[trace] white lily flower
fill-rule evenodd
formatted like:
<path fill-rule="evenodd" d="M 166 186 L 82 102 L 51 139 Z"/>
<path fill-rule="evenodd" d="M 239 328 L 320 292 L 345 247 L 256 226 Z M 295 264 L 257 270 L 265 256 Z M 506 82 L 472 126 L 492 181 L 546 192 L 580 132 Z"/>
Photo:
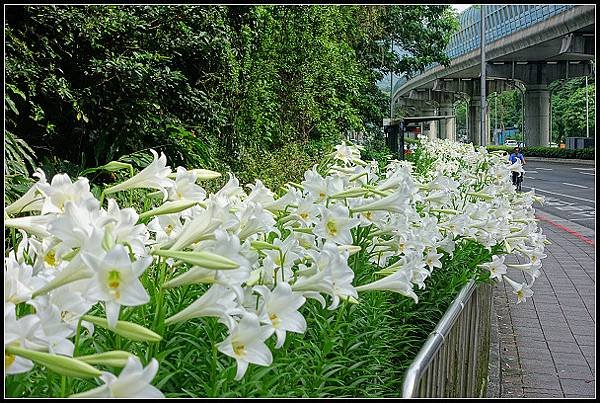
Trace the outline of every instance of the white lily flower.
<path fill-rule="evenodd" d="M 306 171 L 304 175 L 305 180 L 301 183 L 307 193 L 318 203 L 324 202 L 328 196 L 338 193 L 344 190 L 343 187 L 343 182 L 341 178 L 329 176 L 324 179 L 316 170 L 316 165 L 312 170 Z"/>
<path fill-rule="evenodd" d="M 89 199 L 76 203 L 71 201 L 67 201 L 64 206 L 65 212 L 52 221 L 48 226 L 48 232 L 61 241 L 56 250 L 55 254 L 62 255 L 68 253 L 73 249 L 89 250 L 89 252 L 98 253 L 101 249 L 101 245 L 104 235 L 103 229 L 106 224 L 117 219 L 107 215 L 105 211 L 99 208 L 99 202 L 95 199 Z"/>
<path fill-rule="evenodd" d="M 395 272 L 381 279 L 368 284 L 357 287 L 355 289 L 359 292 L 376 290 L 385 291 L 392 291 L 411 298 L 417 303 L 418 299 L 417 295 L 414 293 L 412 283 L 412 275 L 411 270 L 400 269 Z"/>
<path fill-rule="evenodd" d="M 4 346 L 12 345 L 28 349 L 40 351 L 46 350 L 46 346 L 43 337 L 40 320 L 36 315 L 30 314 L 17 319 L 14 305 L 5 303 L 4 310 Z M 33 368 L 33 362 L 27 359 L 14 355 L 5 352 L 5 368 L 6 374 L 14 374 L 27 372 Z"/>
<path fill-rule="evenodd" d="M 30 234 L 42 239 L 47 237 L 51 234 L 48 231 L 48 225 L 57 217 L 53 214 L 30 216 L 12 218 L 5 218 L 4 223 L 5 227 L 9 228 L 21 229 Z"/>
<path fill-rule="evenodd" d="M 183 228 L 180 214 L 165 214 L 153 218 L 147 225 L 148 230 L 156 234 L 156 243 L 161 244 L 176 238 Z"/>
<path fill-rule="evenodd" d="M 64 212 L 65 204 L 68 201 L 76 202 L 95 198 L 90 191 L 89 182 L 87 178 L 79 178 L 74 184 L 67 174 L 56 174 L 53 178 L 50 184 L 45 183 L 41 183 L 37 185 L 40 192 L 46 196 L 43 205 L 41 212 L 42 215 L 49 213 L 60 213 Z"/>
<path fill-rule="evenodd" d="M 30 189 L 18 199 L 16 201 L 5 207 L 5 213 L 9 215 L 32 211 L 41 211 L 44 203 L 45 196 L 39 191 L 39 185 L 47 184 L 45 173 L 38 167 L 33 175 L 33 176 L 38 177 L 38 181 L 30 187 Z"/>
<path fill-rule="evenodd" d="M 293 292 L 289 284 L 280 281 L 272 291 L 263 286 L 255 286 L 254 289 L 263 296 L 260 319 L 264 323 L 272 326 L 277 337 L 277 342 L 275 348 L 279 348 L 283 346 L 286 336 L 286 331 L 301 333 L 305 333 L 307 325 L 305 318 L 297 310 L 304 304 L 306 300 L 301 294 Z"/>
<path fill-rule="evenodd" d="M 48 304 L 47 298 L 43 298 L 30 302 L 36 308 L 36 315 L 40 320 L 40 324 L 43 335 L 40 334 L 40 338 L 44 340 L 48 347 L 48 351 L 53 354 L 58 354 L 72 357 L 74 349 L 74 344 L 68 338 L 74 334 L 73 330 L 66 325 L 61 319 L 61 313 L 58 307 Z"/>
<path fill-rule="evenodd" d="M 526 301 L 526 298 L 531 297 L 533 293 L 530 288 L 530 286 L 525 283 L 518 283 L 506 276 L 503 276 L 503 279 L 509 283 L 513 289 L 513 293 L 517 296 L 517 304 L 521 303 Z"/>
<path fill-rule="evenodd" d="M 117 245 L 102 257 L 98 257 L 88 253 L 83 253 L 82 258 L 87 265 L 95 271 L 95 279 L 92 283 L 89 292 L 89 296 L 105 303 L 105 308 L 109 327 L 114 328 L 117 322 L 121 305 L 134 306 L 145 304 L 149 301 L 149 297 L 139 279 L 142 274 L 152 261 L 150 256 L 141 258 L 132 263 L 126 249 L 121 245 Z"/>
<path fill-rule="evenodd" d="M 154 149 L 150 150 L 154 157 L 153 161 L 146 167 L 136 175 L 112 187 L 105 189 L 104 192 L 106 195 L 125 190 L 128 190 L 138 188 L 146 188 L 157 189 L 163 193 L 163 202 L 167 200 L 168 196 L 168 189 L 174 186 L 175 182 L 167 177 L 171 174 L 171 169 L 165 164 L 167 163 L 165 154 L 161 152 L 160 158 Z"/>
<path fill-rule="evenodd" d="M 511 172 L 524 173 L 523 166 L 522 168 L 522 163 L 520 159 L 518 159 L 514 162 L 516 163 L 511 164 L 508 168 Z"/>
<path fill-rule="evenodd" d="M 139 256 L 146 254 L 145 246 L 150 238 L 145 224 L 137 224 L 139 216 L 133 208 L 128 208 L 120 209 L 114 199 L 108 199 L 108 205 L 107 216 L 114 219 L 107 223 L 104 227 L 105 231 L 110 231 L 110 238 L 116 243 L 130 246 L 135 254 Z"/>
<path fill-rule="evenodd" d="M 507 273 L 507 266 L 504 264 L 505 256 L 501 256 L 493 255 L 492 257 L 492 261 L 478 265 L 486 269 L 490 272 L 490 278 L 498 281 L 502 281 L 503 275 Z"/>
<path fill-rule="evenodd" d="M 432 249 L 425 257 L 425 262 L 431 271 L 435 268 L 433 267 L 441 268 L 442 266 L 440 259 L 443 255 L 441 254 L 435 253 Z"/>
<path fill-rule="evenodd" d="M 244 375 L 250 363 L 265 366 L 271 365 L 273 358 L 271 352 L 264 342 L 273 332 L 272 326 L 261 326 L 258 317 L 252 313 L 246 313 L 227 338 L 223 341 L 217 344 L 218 351 L 235 359 L 237 363 L 237 370 L 235 380 L 240 380 Z"/>
<path fill-rule="evenodd" d="M 33 268 L 29 265 L 25 264 L 20 264 L 17 260 L 14 252 L 9 254 L 9 256 L 5 258 L 4 279 L 4 299 L 5 303 L 11 303 L 15 305 L 30 300 L 34 289 L 39 285 L 39 280 L 32 276 L 33 272 Z"/>
<path fill-rule="evenodd" d="M 158 370 L 158 362 L 154 357 L 144 369 L 138 357 L 129 357 L 126 365 L 121 372 L 118 377 L 108 372 L 103 372 L 100 377 L 105 384 L 94 389 L 69 396 L 75 398 L 100 398 L 104 397 L 111 398 L 164 398 L 163 393 L 155 387 L 150 384 Z"/>
<path fill-rule="evenodd" d="M 194 170 L 188 171 L 183 167 L 177 167 L 176 175 L 174 185 L 168 188 L 169 200 L 175 201 L 176 200 L 182 200 L 203 201 L 206 197 L 206 192 L 202 187 L 196 184 L 197 179 L 197 175 Z"/>
<path fill-rule="evenodd" d="M 321 207 L 321 218 L 319 222 L 313 230 L 314 234 L 328 240 L 333 241 L 341 245 L 352 243 L 351 229 L 359 225 L 361 220 L 349 217 L 349 211 L 347 207 L 338 205 L 329 208 Z"/>
<path fill-rule="evenodd" d="M 239 304 L 235 301 L 237 295 L 230 290 L 223 286 L 216 284 L 209 288 L 205 293 L 194 302 L 181 311 L 165 320 L 166 324 L 188 320 L 199 317 L 216 317 L 227 321 L 228 327 L 233 328 L 235 324 L 229 314 L 239 308 Z"/>

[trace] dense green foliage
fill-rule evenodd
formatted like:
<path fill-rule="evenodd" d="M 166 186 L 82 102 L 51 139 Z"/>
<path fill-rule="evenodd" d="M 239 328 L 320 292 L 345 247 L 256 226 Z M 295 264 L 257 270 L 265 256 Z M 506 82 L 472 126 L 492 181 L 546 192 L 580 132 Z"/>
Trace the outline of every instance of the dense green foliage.
<path fill-rule="evenodd" d="M 551 102 L 552 104 L 552 138 L 555 143 L 566 143 L 566 137 L 586 137 L 586 96 L 585 77 L 578 77 L 572 79 L 554 82 L 550 87 L 552 94 Z M 589 129 L 592 136 L 595 132 L 595 86 L 593 80 L 588 80 L 587 97 L 588 101 L 589 121 Z"/>
<path fill-rule="evenodd" d="M 11 6 L 6 8 L 6 129 L 29 144 L 39 158 L 51 163 L 66 161 L 84 167 L 101 165 L 120 156 L 151 147 L 165 151 L 172 159 L 171 163 L 240 173 L 247 168 L 246 155 L 255 161 L 284 145 L 294 142 L 301 146 L 315 140 L 324 144 L 336 142 L 350 130 L 363 130 L 367 124 L 380 125 L 387 108 L 387 98 L 375 85 L 386 70 L 394 70 L 396 74 L 413 73 L 434 61 L 448 63 L 443 50 L 458 22 L 449 6 L 143 6 L 92 5 L 88 6 Z M 388 50 L 391 39 L 409 53 L 400 58 Z"/>
<path fill-rule="evenodd" d="M 532 146 L 523 148 L 522 151 L 526 158 L 531 157 L 561 158 L 568 159 L 576 159 L 595 160 L 595 148 L 571 149 L 551 147 L 536 147 Z M 487 150 L 490 151 L 503 150 L 509 153 L 513 151 L 513 147 L 497 146 L 486 146 Z"/>

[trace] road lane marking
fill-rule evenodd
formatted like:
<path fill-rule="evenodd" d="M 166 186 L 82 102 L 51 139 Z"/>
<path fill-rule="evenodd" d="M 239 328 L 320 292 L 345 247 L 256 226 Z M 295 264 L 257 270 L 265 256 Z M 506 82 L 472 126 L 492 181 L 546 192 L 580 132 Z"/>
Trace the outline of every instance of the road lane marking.
<path fill-rule="evenodd" d="M 564 185 L 575 187 L 587 189 L 589 188 L 586 186 L 574 184 L 568 183 L 561 183 Z"/>
<path fill-rule="evenodd" d="M 562 211 L 569 210 L 577 210 L 581 211 L 584 209 L 582 208 L 577 206 L 567 205 L 568 206 L 560 207 L 556 207 L 557 209 Z"/>
<path fill-rule="evenodd" d="M 562 219 L 558 219 L 552 220 L 555 222 L 561 222 L 578 221 L 591 220 L 595 220 L 595 218 L 593 217 L 590 217 L 586 218 L 578 218 Z"/>
<path fill-rule="evenodd" d="M 537 174 L 538 172 L 537 171 L 529 170 L 524 172 L 529 173 L 533 173 Z"/>
<path fill-rule="evenodd" d="M 579 172 L 580 174 L 589 175 L 595 176 L 595 173 L 581 172 Z"/>
<path fill-rule="evenodd" d="M 550 168 L 545 168 L 544 168 L 539 167 L 535 169 L 550 171 L 554 170 Z"/>
<path fill-rule="evenodd" d="M 536 192 L 540 191 L 539 192 L 547 193 L 555 195 L 560 196 L 571 198 L 582 201 L 593 203 L 595 203 L 595 200 L 592 200 L 573 196 L 559 193 L 553 191 L 549 191 L 542 189 L 538 188 L 534 188 Z M 523 188 L 525 188 L 532 189 L 532 188 L 523 186 Z"/>
<path fill-rule="evenodd" d="M 572 168 L 570 169 L 579 170 L 595 170 L 595 168 Z"/>

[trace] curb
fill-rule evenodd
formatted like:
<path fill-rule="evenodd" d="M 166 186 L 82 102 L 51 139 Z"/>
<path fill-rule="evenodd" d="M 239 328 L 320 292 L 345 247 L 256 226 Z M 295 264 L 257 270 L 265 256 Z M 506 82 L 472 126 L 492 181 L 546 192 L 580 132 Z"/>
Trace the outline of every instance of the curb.
<path fill-rule="evenodd" d="M 500 346 L 498 334 L 499 333 L 498 326 L 498 318 L 493 297 L 492 295 L 491 311 L 490 334 L 490 347 L 488 365 L 488 377 L 486 398 L 500 398 L 500 377 L 501 373 L 500 362 Z"/>
<path fill-rule="evenodd" d="M 563 226 L 568 229 L 576 232 L 584 236 L 595 240 L 596 234 L 596 230 L 584 226 L 575 222 L 564 219 L 550 213 L 544 211 L 543 206 L 535 208 L 535 215 L 541 214 L 542 218 L 556 222 L 559 222 L 564 224 Z"/>
<path fill-rule="evenodd" d="M 594 165 L 595 167 L 595 160 L 570 159 L 558 158 L 531 157 L 527 156 L 525 156 L 526 160 L 529 161 L 535 161 L 542 162 L 546 161 L 551 162 L 558 162 L 566 164 L 589 165 Z"/>

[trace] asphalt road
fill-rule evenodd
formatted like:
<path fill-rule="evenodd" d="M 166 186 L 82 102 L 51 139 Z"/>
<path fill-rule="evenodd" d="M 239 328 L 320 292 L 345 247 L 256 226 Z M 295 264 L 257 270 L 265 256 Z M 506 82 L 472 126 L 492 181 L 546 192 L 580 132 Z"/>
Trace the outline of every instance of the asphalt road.
<path fill-rule="evenodd" d="M 549 213 L 559 217 L 564 220 L 572 221 L 595 231 L 595 165 L 584 165 L 571 163 L 547 161 L 527 161 L 522 188 L 525 192 L 535 187 L 536 193 L 545 197 L 544 206 L 534 205 L 536 211 Z"/>

